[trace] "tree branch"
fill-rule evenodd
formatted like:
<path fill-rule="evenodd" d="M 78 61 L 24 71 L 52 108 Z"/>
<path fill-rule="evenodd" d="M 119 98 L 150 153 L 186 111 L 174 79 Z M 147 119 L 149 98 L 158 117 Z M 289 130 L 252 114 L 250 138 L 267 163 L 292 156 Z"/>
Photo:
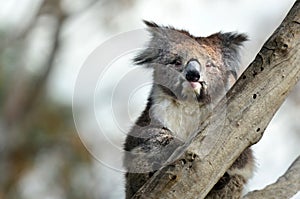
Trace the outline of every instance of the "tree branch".
<path fill-rule="evenodd" d="M 49 14 L 54 17 L 57 21 L 56 27 L 54 25 L 53 36 L 53 44 L 49 51 L 49 55 L 45 63 L 44 70 L 35 80 L 36 81 L 29 80 L 28 76 L 24 75 L 25 76 L 22 78 L 20 78 L 18 73 L 18 79 L 16 79 L 15 83 L 10 91 L 4 104 L 4 119 L 6 127 L 14 126 L 19 123 L 21 119 L 25 119 L 22 117 L 30 111 L 44 87 L 47 80 L 54 66 L 54 62 L 60 45 L 60 35 L 66 16 L 61 8 L 60 4 L 60 0 L 51 1 L 45 1 L 42 5 L 40 9 L 38 17 L 44 14 Z M 16 72 L 19 73 L 19 71 Z"/>
<path fill-rule="evenodd" d="M 203 122 L 202 129 L 188 142 L 182 147 L 174 152 L 168 164 L 155 173 L 153 177 L 137 192 L 133 198 L 196 198 L 204 198 L 212 188 L 236 159 L 246 148 L 259 141 L 262 136 L 264 131 L 272 118 L 288 94 L 300 78 L 300 52 L 299 48 L 300 42 L 300 0 L 297 0 L 287 16 L 280 26 L 265 44 L 253 62 L 241 76 L 241 77 L 213 111 Z"/>
<path fill-rule="evenodd" d="M 265 188 L 261 190 L 252 191 L 245 196 L 244 195 L 243 199 L 247 199 L 268 198 L 279 198 L 283 199 L 285 198 L 289 199 L 299 191 L 300 191 L 300 156 L 298 156 L 298 157 L 293 163 L 283 176 L 282 176 L 278 179 L 276 183 L 269 185 Z"/>

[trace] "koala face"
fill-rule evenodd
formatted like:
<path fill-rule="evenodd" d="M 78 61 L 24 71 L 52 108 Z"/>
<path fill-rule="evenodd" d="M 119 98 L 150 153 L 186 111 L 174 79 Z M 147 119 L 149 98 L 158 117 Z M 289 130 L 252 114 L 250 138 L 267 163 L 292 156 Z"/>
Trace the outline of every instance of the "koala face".
<path fill-rule="evenodd" d="M 162 92 L 172 97 L 177 100 L 196 100 L 203 103 L 209 103 L 223 96 L 230 86 L 229 81 L 232 77 L 236 78 L 239 63 L 238 54 L 239 46 L 248 39 L 245 34 L 227 33 L 217 33 L 207 37 L 195 37 L 191 35 L 186 31 L 182 30 L 177 30 L 171 27 L 161 27 L 154 23 L 145 22 L 152 36 L 147 48 L 137 56 L 134 60 L 136 64 L 147 64 L 148 67 L 154 67 L 154 84 L 162 90 Z"/>

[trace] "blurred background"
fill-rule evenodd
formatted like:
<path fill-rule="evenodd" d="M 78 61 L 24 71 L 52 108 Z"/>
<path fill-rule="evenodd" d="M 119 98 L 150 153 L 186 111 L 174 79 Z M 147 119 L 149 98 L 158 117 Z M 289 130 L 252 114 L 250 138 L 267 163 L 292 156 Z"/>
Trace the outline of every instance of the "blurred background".
<path fill-rule="evenodd" d="M 115 1 L 107 0 L 0 0 L 0 151 L 0 199 L 22 198 L 27 199 L 63 199 L 67 198 L 114 199 L 124 198 L 124 189 L 123 168 L 114 165 L 116 158 L 119 165 L 122 156 L 121 148 L 125 135 L 145 104 L 149 85 L 134 90 L 130 102 L 124 101 L 123 92 L 111 93 L 115 87 L 111 80 L 99 81 L 95 94 L 96 101 L 95 110 L 98 123 L 91 125 L 87 111 L 88 97 L 84 92 L 75 108 L 80 124 L 74 122 L 72 108 L 72 97 L 78 74 L 91 53 L 105 41 L 110 40 L 116 35 L 128 31 L 144 28 L 141 19 L 152 20 L 160 24 L 169 25 L 182 29 L 186 29 L 196 36 L 205 36 L 218 31 L 237 31 L 247 33 L 250 38 L 243 49 L 242 65 L 243 69 L 252 61 L 262 45 L 281 22 L 296 0 L 193 0 L 189 1 L 175 0 L 170 1 L 122 0 Z M 253 179 L 249 182 L 248 190 L 259 189 L 276 180 L 288 167 L 299 154 L 300 148 L 300 84 L 298 84 L 273 119 L 261 141 L 253 147 L 257 161 L 257 169 Z M 113 61 L 116 66 L 110 73 L 114 74 L 111 79 L 121 79 L 122 75 L 131 70 L 129 60 L 134 56 L 134 52 Z M 151 81 L 151 72 L 138 71 L 141 77 Z M 139 88 L 134 74 L 124 86 L 134 85 Z M 300 198 L 300 193 L 293 198 Z M 93 138 L 96 133 L 97 139 Z"/>

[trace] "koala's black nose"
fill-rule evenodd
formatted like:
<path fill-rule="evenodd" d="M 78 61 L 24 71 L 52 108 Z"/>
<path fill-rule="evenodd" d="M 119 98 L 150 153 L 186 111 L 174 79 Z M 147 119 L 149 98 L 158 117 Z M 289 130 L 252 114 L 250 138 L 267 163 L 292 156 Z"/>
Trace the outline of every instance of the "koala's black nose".
<path fill-rule="evenodd" d="M 200 64 L 199 62 L 195 60 L 190 60 L 192 61 L 189 61 L 187 65 L 185 71 L 186 69 L 186 79 L 191 82 L 197 82 L 200 78 Z"/>

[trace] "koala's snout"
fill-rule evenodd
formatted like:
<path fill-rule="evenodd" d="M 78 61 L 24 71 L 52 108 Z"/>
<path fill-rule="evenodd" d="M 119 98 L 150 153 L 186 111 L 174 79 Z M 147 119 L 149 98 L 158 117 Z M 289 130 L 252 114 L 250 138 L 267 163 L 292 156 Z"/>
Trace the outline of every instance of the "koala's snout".
<path fill-rule="evenodd" d="M 191 60 L 187 63 L 187 65 L 185 69 L 185 76 L 188 81 L 193 82 L 198 82 L 200 78 L 200 63 L 196 60 L 193 59 Z"/>

